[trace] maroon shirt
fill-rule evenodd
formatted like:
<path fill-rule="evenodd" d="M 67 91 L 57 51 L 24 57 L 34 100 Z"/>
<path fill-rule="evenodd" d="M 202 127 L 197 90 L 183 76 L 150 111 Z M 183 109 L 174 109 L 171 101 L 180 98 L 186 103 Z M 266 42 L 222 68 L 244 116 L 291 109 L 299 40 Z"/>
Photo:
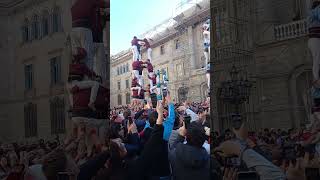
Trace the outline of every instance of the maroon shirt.
<path fill-rule="evenodd" d="M 132 64 L 132 69 L 135 70 L 141 71 L 142 69 L 142 62 L 140 61 L 134 61 Z"/>
<path fill-rule="evenodd" d="M 139 97 L 138 90 L 133 90 L 132 89 L 133 93 L 132 97 L 137 97 L 135 98 Z"/>
<path fill-rule="evenodd" d="M 309 28 L 309 38 L 320 38 L 320 27 L 311 27 L 313 28 Z"/>
<path fill-rule="evenodd" d="M 78 75 L 83 76 L 85 75 L 89 77 L 90 78 L 96 77 L 96 75 L 94 71 L 90 70 L 87 66 L 88 65 L 82 64 L 70 64 L 69 67 L 69 75 Z"/>
<path fill-rule="evenodd" d="M 148 61 L 143 64 L 147 64 L 147 69 L 149 73 L 150 73 L 154 71 L 153 66 L 150 62 L 149 63 Z"/>
<path fill-rule="evenodd" d="M 136 38 L 134 38 L 131 42 L 132 47 L 134 45 L 136 45 L 137 47 L 138 43 L 138 39 Z"/>
<path fill-rule="evenodd" d="M 140 88 L 140 83 L 139 85 L 138 80 L 137 78 L 134 78 L 132 81 L 131 87 L 135 87 L 139 86 Z"/>
<path fill-rule="evenodd" d="M 96 8 L 106 6 L 106 5 L 103 1 L 99 0 L 77 0 L 71 9 L 72 19 L 72 27 L 82 27 L 89 28 L 91 29 L 93 25 L 92 24 L 92 20 L 95 19 L 96 13 Z"/>

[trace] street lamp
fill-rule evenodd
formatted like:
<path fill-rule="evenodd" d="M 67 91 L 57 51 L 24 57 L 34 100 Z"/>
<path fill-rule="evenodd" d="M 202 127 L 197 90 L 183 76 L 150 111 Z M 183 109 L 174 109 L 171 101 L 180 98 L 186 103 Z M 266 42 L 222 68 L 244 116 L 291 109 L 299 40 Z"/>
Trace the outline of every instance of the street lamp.
<path fill-rule="evenodd" d="M 240 105 L 249 100 L 250 95 L 250 91 L 253 85 L 253 82 L 248 80 L 247 73 L 246 71 L 244 75 L 240 73 L 240 71 L 233 65 L 229 74 L 230 74 L 230 79 L 225 81 L 221 82 L 221 86 L 218 90 L 219 94 L 218 94 L 220 99 L 224 102 L 227 103 L 234 105 L 235 108 L 233 113 L 238 114 L 240 114 L 240 108 L 239 110 Z"/>

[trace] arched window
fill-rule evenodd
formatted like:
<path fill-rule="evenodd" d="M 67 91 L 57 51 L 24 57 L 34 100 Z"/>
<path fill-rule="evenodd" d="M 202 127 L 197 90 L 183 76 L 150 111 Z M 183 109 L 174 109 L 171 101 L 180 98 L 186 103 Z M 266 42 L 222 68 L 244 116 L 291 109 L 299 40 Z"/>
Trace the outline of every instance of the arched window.
<path fill-rule="evenodd" d="M 32 19 L 32 40 L 34 39 L 38 39 L 39 37 L 39 17 L 38 15 L 34 15 Z"/>
<path fill-rule="evenodd" d="M 21 28 L 22 38 L 22 42 L 24 43 L 29 41 L 30 40 L 30 36 L 29 31 L 30 30 L 29 27 L 29 20 L 27 19 L 25 19 L 23 23 L 23 26 Z"/>
<path fill-rule="evenodd" d="M 60 14 L 61 12 L 59 8 L 54 8 L 52 16 L 52 30 L 53 34 L 55 32 L 59 32 L 61 29 L 61 14 Z"/>
<path fill-rule="evenodd" d="M 42 33 L 42 37 L 44 37 L 48 35 L 49 33 L 49 13 L 48 11 L 44 11 L 42 15 L 41 25 Z"/>

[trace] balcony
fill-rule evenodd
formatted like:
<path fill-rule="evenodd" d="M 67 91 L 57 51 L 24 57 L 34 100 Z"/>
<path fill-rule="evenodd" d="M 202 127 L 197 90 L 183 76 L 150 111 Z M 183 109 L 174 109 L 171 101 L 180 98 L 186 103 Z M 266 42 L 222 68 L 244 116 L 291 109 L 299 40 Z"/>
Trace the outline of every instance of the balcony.
<path fill-rule="evenodd" d="M 304 20 L 295 21 L 287 24 L 279 25 L 274 27 L 274 31 L 275 39 L 278 41 L 293 39 L 299 37 L 306 36 L 308 32 L 307 21 L 306 19 L 302 19 Z"/>

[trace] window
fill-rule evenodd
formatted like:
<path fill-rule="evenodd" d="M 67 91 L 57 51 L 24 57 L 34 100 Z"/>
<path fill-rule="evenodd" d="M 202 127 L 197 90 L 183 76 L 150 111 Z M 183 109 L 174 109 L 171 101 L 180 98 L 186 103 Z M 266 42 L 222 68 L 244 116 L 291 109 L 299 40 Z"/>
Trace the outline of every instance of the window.
<path fill-rule="evenodd" d="M 118 66 L 117 69 L 117 75 L 120 75 L 120 71 Z"/>
<path fill-rule="evenodd" d="M 162 56 L 165 52 L 164 45 L 160 46 L 160 53 Z"/>
<path fill-rule="evenodd" d="M 52 31 L 55 32 L 59 32 L 61 28 L 61 23 L 60 10 L 57 8 L 56 7 L 52 15 Z"/>
<path fill-rule="evenodd" d="M 118 105 L 122 105 L 122 97 L 120 93 L 118 96 Z"/>
<path fill-rule="evenodd" d="M 130 104 L 130 97 L 131 99 L 130 93 L 126 93 L 126 104 Z"/>
<path fill-rule="evenodd" d="M 32 89 L 33 87 L 33 65 L 31 64 L 27 65 L 25 65 L 25 89 L 28 90 Z"/>
<path fill-rule="evenodd" d="M 176 67 L 177 77 L 181 78 L 182 77 L 184 73 L 183 72 L 183 65 L 180 63 L 176 65 Z"/>
<path fill-rule="evenodd" d="M 42 24 L 41 22 L 42 30 L 42 37 L 47 36 L 49 33 L 49 14 L 47 11 L 43 13 Z"/>
<path fill-rule="evenodd" d="M 124 64 L 122 67 L 123 68 L 123 72 L 126 73 L 126 71 L 127 73 L 126 68 Z"/>
<path fill-rule="evenodd" d="M 37 108 L 36 104 L 30 103 L 29 103 L 24 106 L 24 117 L 25 133 L 25 137 L 27 138 L 32 137 L 36 137 L 37 135 Z"/>
<path fill-rule="evenodd" d="M 55 57 L 50 60 L 51 74 L 51 84 L 53 85 L 58 83 L 61 82 L 61 61 L 60 57 Z"/>
<path fill-rule="evenodd" d="M 175 49 L 179 49 L 180 47 L 180 43 L 179 39 L 176 39 L 175 42 Z"/>
<path fill-rule="evenodd" d="M 118 90 L 121 90 L 121 83 L 122 82 L 118 81 Z"/>
<path fill-rule="evenodd" d="M 29 41 L 30 40 L 29 33 L 29 22 L 27 18 L 24 22 L 24 24 L 21 29 L 22 33 L 22 42 L 24 43 Z"/>
<path fill-rule="evenodd" d="M 32 24 L 32 37 L 33 41 L 34 39 L 38 39 L 39 37 L 39 19 L 38 15 L 34 15 L 33 17 Z"/>
<path fill-rule="evenodd" d="M 129 87 L 129 80 L 127 78 L 126 83 L 126 89 L 130 88 Z"/>
<path fill-rule="evenodd" d="M 120 68 L 120 75 L 123 74 L 123 70 L 122 66 L 118 67 Z"/>
<path fill-rule="evenodd" d="M 129 64 L 127 62 L 126 67 L 126 72 L 129 72 Z"/>
<path fill-rule="evenodd" d="M 65 99 L 56 97 L 50 101 L 50 110 L 51 128 L 51 134 L 55 134 L 64 133 L 65 131 L 65 105 L 64 100 Z"/>

